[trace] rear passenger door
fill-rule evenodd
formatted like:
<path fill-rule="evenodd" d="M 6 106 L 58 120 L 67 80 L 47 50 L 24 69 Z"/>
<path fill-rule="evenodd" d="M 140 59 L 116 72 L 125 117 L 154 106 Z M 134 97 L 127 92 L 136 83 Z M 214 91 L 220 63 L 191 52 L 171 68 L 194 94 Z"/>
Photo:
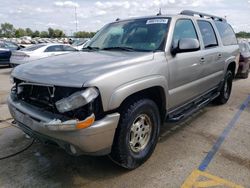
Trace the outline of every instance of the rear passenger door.
<path fill-rule="evenodd" d="M 201 86 L 203 91 L 205 92 L 206 90 L 211 89 L 217 86 L 223 78 L 224 67 L 225 57 L 223 50 L 223 46 L 219 44 L 219 40 L 218 39 L 213 25 L 210 21 L 202 20 L 197 20 L 197 22 L 202 38 L 203 43 L 203 47 L 201 51 L 202 57 L 202 76 L 204 80 L 203 85 Z"/>

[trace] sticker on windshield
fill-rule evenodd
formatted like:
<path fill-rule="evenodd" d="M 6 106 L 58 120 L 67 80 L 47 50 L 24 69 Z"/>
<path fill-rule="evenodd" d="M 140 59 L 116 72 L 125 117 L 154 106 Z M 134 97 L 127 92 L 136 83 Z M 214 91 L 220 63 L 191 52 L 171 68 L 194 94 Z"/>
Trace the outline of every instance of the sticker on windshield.
<path fill-rule="evenodd" d="M 146 24 L 167 24 L 168 23 L 168 19 L 149 19 L 151 20 L 147 20 Z"/>

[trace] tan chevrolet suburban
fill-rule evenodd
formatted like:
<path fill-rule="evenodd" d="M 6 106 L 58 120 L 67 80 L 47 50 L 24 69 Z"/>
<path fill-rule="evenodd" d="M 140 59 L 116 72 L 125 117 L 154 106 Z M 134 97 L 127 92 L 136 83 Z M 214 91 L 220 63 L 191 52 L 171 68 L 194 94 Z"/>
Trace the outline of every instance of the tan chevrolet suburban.
<path fill-rule="evenodd" d="M 8 101 L 10 111 L 18 126 L 27 134 L 45 143 L 55 143 L 72 155 L 86 154 L 91 155 L 109 155 L 111 159 L 124 168 L 133 169 L 145 162 L 153 152 L 156 146 L 161 126 L 166 121 L 180 121 L 212 101 L 222 105 L 229 100 L 232 87 L 232 81 L 236 73 L 239 59 L 239 49 L 234 32 L 225 19 L 216 16 L 190 11 L 184 11 L 177 15 L 162 15 L 118 20 L 103 27 L 91 40 L 86 48 L 79 52 L 42 59 L 16 67 L 12 73 L 13 86 Z"/>

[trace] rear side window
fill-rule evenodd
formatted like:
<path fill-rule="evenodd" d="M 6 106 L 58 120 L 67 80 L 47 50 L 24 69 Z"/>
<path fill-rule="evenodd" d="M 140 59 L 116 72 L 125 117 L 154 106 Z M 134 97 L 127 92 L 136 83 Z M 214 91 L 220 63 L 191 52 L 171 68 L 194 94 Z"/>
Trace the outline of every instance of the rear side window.
<path fill-rule="evenodd" d="M 61 45 L 55 45 L 47 47 L 48 48 L 44 51 L 47 52 L 59 52 L 64 51 L 63 46 Z"/>
<path fill-rule="evenodd" d="M 201 32 L 205 48 L 213 47 L 218 46 L 217 38 L 216 37 L 215 32 L 210 22 L 200 20 L 198 21 L 197 21 L 199 28 Z"/>
<path fill-rule="evenodd" d="M 177 46 L 179 40 L 185 38 L 191 38 L 199 40 L 198 39 L 197 34 L 194 26 L 192 21 L 188 19 L 181 19 L 177 21 L 175 27 L 173 37 L 173 46 Z"/>
<path fill-rule="evenodd" d="M 222 40 L 223 45 L 227 46 L 230 45 L 235 45 L 237 44 L 237 40 L 234 32 L 232 28 L 228 23 L 219 21 L 215 21 L 215 24 L 219 32 L 220 36 Z"/>

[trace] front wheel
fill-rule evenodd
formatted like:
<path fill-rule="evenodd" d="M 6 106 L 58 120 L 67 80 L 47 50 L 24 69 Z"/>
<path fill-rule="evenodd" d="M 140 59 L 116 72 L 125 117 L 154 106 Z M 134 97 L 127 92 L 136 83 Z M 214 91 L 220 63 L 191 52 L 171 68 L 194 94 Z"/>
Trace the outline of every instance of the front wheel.
<path fill-rule="evenodd" d="M 115 134 L 115 137 L 110 157 L 114 162 L 123 167 L 129 169 L 135 169 L 147 160 L 151 155 L 154 150 L 157 143 L 160 129 L 160 120 L 159 111 L 157 106 L 152 100 L 146 99 L 139 99 L 141 100 L 136 100 L 124 106 L 122 110 L 121 117 L 118 127 Z"/>
<path fill-rule="evenodd" d="M 215 99 L 215 102 L 218 104 L 223 104 L 227 103 L 228 99 L 229 100 L 231 93 L 232 88 L 233 76 L 232 72 L 229 69 L 226 73 L 224 80 L 223 85 L 220 91 L 220 95 Z"/>

